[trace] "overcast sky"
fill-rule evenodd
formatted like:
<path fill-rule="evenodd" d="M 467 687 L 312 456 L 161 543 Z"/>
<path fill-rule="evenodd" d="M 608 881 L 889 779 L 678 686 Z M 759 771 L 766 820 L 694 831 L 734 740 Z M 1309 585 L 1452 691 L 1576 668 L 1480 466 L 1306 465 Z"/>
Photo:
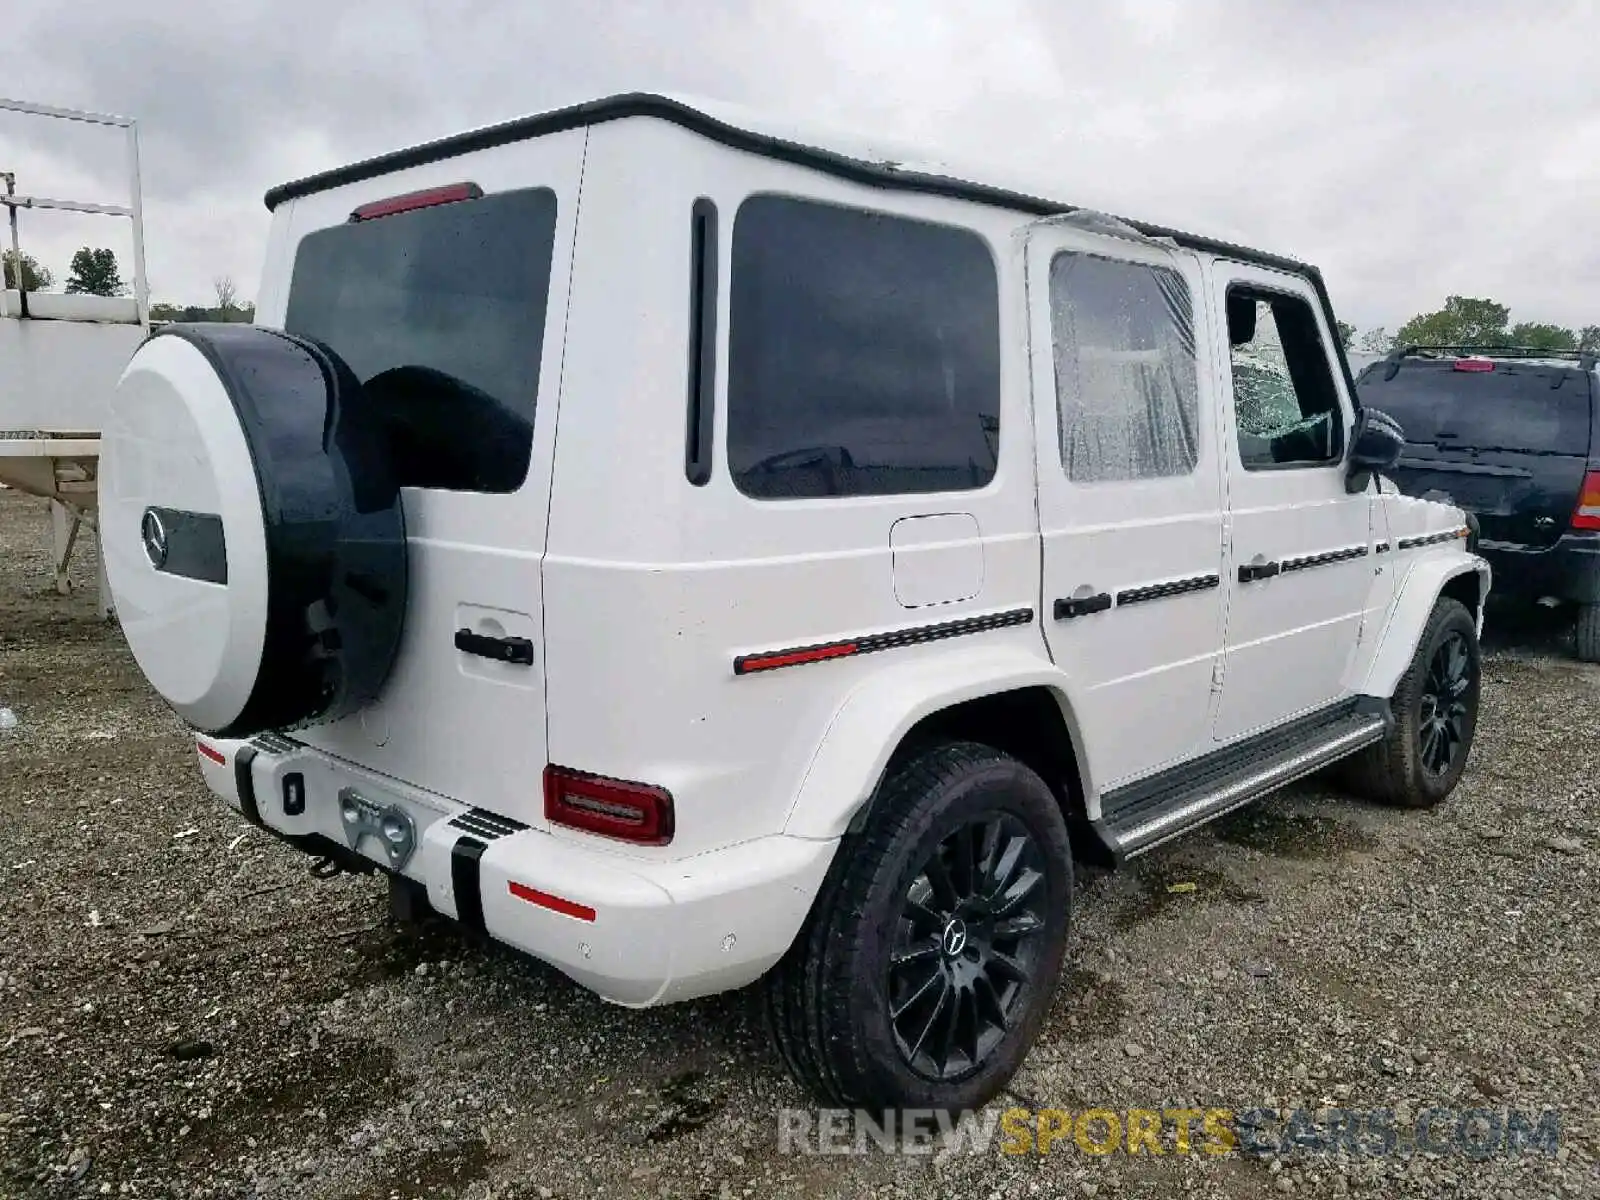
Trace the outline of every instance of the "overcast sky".
<path fill-rule="evenodd" d="M 1500 299 L 1518 319 L 1600 324 L 1600 3 L 1566 0 L 1514 4 L 1464 0 L 804 0 L 737 4 L 698 0 L 271 0 L 5 0 L 0 33 L 0 95 L 41 103 L 116 112 L 140 121 L 149 272 L 155 299 L 209 303 L 215 275 L 231 274 L 243 299 L 254 295 L 268 220 L 260 199 L 268 186 L 356 158 L 581 99 L 632 89 L 685 91 L 928 147 L 935 157 L 1000 164 L 1051 184 L 1058 197 L 1303 257 L 1323 266 L 1339 315 L 1361 327 L 1396 324 L 1454 292 Z M 21 192 L 116 201 L 121 145 L 106 132 L 0 115 L 0 168 L 17 170 Z M 71 250 L 82 243 L 127 246 L 126 222 L 25 214 L 24 239 L 63 282 Z"/>

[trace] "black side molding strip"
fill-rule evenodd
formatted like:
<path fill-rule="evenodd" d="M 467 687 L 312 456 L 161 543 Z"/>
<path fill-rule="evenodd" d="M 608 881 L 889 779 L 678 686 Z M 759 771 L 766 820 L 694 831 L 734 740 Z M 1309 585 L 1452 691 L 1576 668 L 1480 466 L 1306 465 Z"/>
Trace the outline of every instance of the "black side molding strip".
<path fill-rule="evenodd" d="M 1020 608 L 985 615 L 867 635 L 857 638 L 736 656 L 733 665 L 734 675 L 739 676 L 786 667 L 869 653 L 1010 627 L 1030 624 L 1034 619 L 1034 609 Z"/>
<path fill-rule="evenodd" d="M 1240 582 L 1252 582 L 1270 578 L 1279 574 L 1282 568 L 1280 563 L 1279 562 L 1245 563 L 1238 568 L 1238 578 Z"/>
<path fill-rule="evenodd" d="M 1123 590 L 1117 593 L 1116 602 L 1119 607 L 1136 603 L 1182 595 L 1211 589 L 1220 586 L 1220 575 L 1208 574 Z"/>
<path fill-rule="evenodd" d="M 1313 568 L 1364 557 L 1369 553 L 1365 545 L 1359 545 L 1322 553 L 1282 560 L 1279 565 L 1281 572 L 1285 573 Z"/>
<path fill-rule="evenodd" d="M 1447 531 L 1426 535 L 1419 535 L 1399 539 L 1396 544 L 1396 550 L 1404 550 L 1466 538 L 1470 535 L 1469 527 L 1463 526 Z"/>

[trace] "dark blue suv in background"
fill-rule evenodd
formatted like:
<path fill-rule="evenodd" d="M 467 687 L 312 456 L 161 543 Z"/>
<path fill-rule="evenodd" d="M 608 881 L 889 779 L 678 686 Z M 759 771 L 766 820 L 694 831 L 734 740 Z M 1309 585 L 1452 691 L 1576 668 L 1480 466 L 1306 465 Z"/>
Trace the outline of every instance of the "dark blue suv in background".
<path fill-rule="evenodd" d="M 1361 402 L 1394 418 L 1404 428 L 1405 448 L 1390 476 L 1403 492 L 1418 496 L 1444 497 L 1475 516 L 1479 529 L 1477 551 L 1493 565 L 1495 595 L 1576 606 L 1576 646 L 1581 660 L 1600 662 L 1600 424 L 1595 418 L 1597 388 L 1596 357 L 1589 353 L 1409 346 L 1365 367 L 1357 381 Z"/>

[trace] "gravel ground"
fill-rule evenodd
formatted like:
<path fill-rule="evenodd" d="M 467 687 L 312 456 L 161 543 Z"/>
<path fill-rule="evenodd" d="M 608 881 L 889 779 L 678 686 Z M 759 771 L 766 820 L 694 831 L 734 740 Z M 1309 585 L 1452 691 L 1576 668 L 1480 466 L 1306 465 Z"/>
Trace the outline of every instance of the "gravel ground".
<path fill-rule="evenodd" d="M 1390 813 L 1313 784 L 1268 801 L 1117 874 L 1081 870 L 1074 949 L 1049 1025 L 1002 1108 L 1393 1109 L 1405 1146 L 1415 1117 L 1432 1107 L 1560 1114 L 1560 1153 L 1441 1154 L 1086 1154 L 1066 1138 L 1047 1155 L 983 1153 L 806 1155 L 780 1153 L 778 1109 L 806 1105 L 766 1048 L 746 994 L 640 1013 L 608 1007 L 546 968 L 438 925 L 413 931 L 390 925 L 380 880 L 312 880 L 304 863 L 211 800 L 200 785 L 192 742 L 146 688 L 117 630 L 92 616 L 92 560 L 78 563 L 79 593 L 62 600 L 50 590 L 45 512 L 37 501 L 0 491 L 0 704 L 16 709 L 21 726 L 0 734 L 0 1196 L 526 1197 L 577 1196 L 1261 1196 L 1340 1194 L 1517 1197 L 1600 1195 L 1600 1124 L 1592 1109 L 1600 1078 L 1600 804 L 1596 792 L 1600 669 L 1582 666 L 1534 614 L 1496 614 L 1479 742 L 1463 785 L 1438 813 Z"/>

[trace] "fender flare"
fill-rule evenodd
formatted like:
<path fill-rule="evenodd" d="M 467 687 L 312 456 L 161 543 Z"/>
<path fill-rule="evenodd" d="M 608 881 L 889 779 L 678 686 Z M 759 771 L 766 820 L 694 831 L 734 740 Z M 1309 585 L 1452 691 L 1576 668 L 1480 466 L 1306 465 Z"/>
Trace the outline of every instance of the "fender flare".
<path fill-rule="evenodd" d="M 1491 568 L 1485 560 L 1463 549 L 1433 552 L 1413 563 L 1400 586 L 1363 681 L 1357 689 L 1362 694 L 1385 698 L 1392 696 L 1412 658 L 1419 640 L 1441 592 L 1452 579 L 1476 571 L 1480 577 L 1478 611 L 1473 614 L 1480 635 L 1482 630 L 1484 605 L 1492 580 Z"/>
<path fill-rule="evenodd" d="M 1074 687 L 1068 676 L 1045 659 L 1016 648 L 967 652 L 903 665 L 874 674 L 847 696 L 830 722 L 806 770 L 786 818 L 784 832 L 790 836 L 829 840 L 843 835 L 862 806 L 869 801 L 893 753 L 908 732 L 923 718 L 963 702 L 1031 687 L 1044 687 L 1054 695 L 1071 738 L 1086 795 L 1092 793 L 1087 752 L 1074 712 Z"/>

